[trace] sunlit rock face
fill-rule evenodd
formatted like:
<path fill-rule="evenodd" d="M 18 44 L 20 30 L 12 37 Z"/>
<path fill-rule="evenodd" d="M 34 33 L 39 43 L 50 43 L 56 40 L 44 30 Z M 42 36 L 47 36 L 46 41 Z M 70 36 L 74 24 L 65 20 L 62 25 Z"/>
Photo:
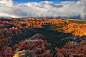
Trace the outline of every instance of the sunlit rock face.
<path fill-rule="evenodd" d="M 26 50 L 22 50 L 24 51 L 20 51 L 13 56 L 14 57 L 36 57 L 36 55 L 34 51 Z"/>
<path fill-rule="evenodd" d="M 39 3 L 35 2 L 31 2 L 30 4 L 30 2 L 21 4 L 17 4 L 17 3 L 11 0 L 0 0 L 0 16 L 10 17 L 15 18 L 19 18 L 34 17 L 56 17 L 65 18 L 63 17 L 68 18 L 78 18 L 85 19 L 86 11 L 86 0 L 76 1 L 78 2 L 71 1 L 59 2 L 62 4 L 55 4 L 51 1 L 40 1 Z"/>

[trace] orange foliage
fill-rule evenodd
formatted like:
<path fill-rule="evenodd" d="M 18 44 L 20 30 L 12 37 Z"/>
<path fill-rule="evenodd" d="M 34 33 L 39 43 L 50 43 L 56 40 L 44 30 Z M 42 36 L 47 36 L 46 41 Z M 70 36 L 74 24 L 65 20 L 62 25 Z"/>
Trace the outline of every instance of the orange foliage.
<path fill-rule="evenodd" d="M 69 23 L 67 27 L 63 27 L 63 29 L 65 32 L 66 33 L 71 33 L 76 36 L 83 37 L 81 36 L 86 36 L 86 24 L 82 24 L 70 23 L 70 25 Z"/>

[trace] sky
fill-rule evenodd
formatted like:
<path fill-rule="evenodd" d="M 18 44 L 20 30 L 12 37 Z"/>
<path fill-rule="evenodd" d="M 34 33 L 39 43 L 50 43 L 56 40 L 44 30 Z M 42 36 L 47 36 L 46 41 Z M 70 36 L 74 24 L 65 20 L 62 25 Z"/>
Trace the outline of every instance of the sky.
<path fill-rule="evenodd" d="M 60 5 L 60 2 L 65 1 L 75 1 L 76 2 L 78 0 L 12 0 L 14 1 L 20 4 L 20 3 L 24 3 L 33 2 L 38 2 L 38 3 L 42 1 L 51 1 L 55 4 L 59 3 Z"/>
<path fill-rule="evenodd" d="M 54 17 L 63 18 L 69 18 L 82 19 L 86 19 L 86 0 L 80 0 L 82 1 L 77 0 L 79 1 L 75 0 L 0 0 L 0 16 L 3 17 L 19 18 L 36 17 L 51 17 L 56 18 Z"/>

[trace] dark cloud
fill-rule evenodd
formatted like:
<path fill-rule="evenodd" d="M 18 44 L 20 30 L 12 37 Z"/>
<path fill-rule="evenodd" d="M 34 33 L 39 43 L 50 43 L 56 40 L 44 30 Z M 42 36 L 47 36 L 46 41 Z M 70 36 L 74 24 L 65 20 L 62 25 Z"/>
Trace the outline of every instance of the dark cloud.
<path fill-rule="evenodd" d="M 53 7 L 62 7 L 64 6 L 60 4 L 57 4 L 53 5 Z"/>

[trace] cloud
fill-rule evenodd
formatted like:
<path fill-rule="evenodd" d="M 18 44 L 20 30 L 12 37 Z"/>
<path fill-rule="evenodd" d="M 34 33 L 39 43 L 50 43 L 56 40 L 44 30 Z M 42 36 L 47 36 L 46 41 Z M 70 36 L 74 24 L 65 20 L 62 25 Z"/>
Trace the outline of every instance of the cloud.
<path fill-rule="evenodd" d="M 53 5 L 53 7 L 62 7 L 64 6 L 60 4 L 57 4 Z"/>
<path fill-rule="evenodd" d="M 43 1 L 39 3 L 36 2 L 30 3 L 31 2 L 19 4 L 11 0 L 0 0 L 0 16 L 3 16 L 15 18 L 19 18 L 32 17 L 58 17 L 65 18 L 63 17 L 72 18 L 78 18 L 85 19 L 86 11 L 86 0 L 77 1 L 77 2 L 72 1 L 68 2 L 70 1 L 61 2 L 61 4 L 53 4 L 53 2 L 51 1 Z"/>
<path fill-rule="evenodd" d="M 0 6 L 9 6 L 10 7 L 14 5 L 17 5 L 17 3 L 11 0 L 0 0 Z"/>
<path fill-rule="evenodd" d="M 52 2 L 46 1 L 40 3 L 43 4 L 53 5 L 53 2 L 51 1 Z"/>

